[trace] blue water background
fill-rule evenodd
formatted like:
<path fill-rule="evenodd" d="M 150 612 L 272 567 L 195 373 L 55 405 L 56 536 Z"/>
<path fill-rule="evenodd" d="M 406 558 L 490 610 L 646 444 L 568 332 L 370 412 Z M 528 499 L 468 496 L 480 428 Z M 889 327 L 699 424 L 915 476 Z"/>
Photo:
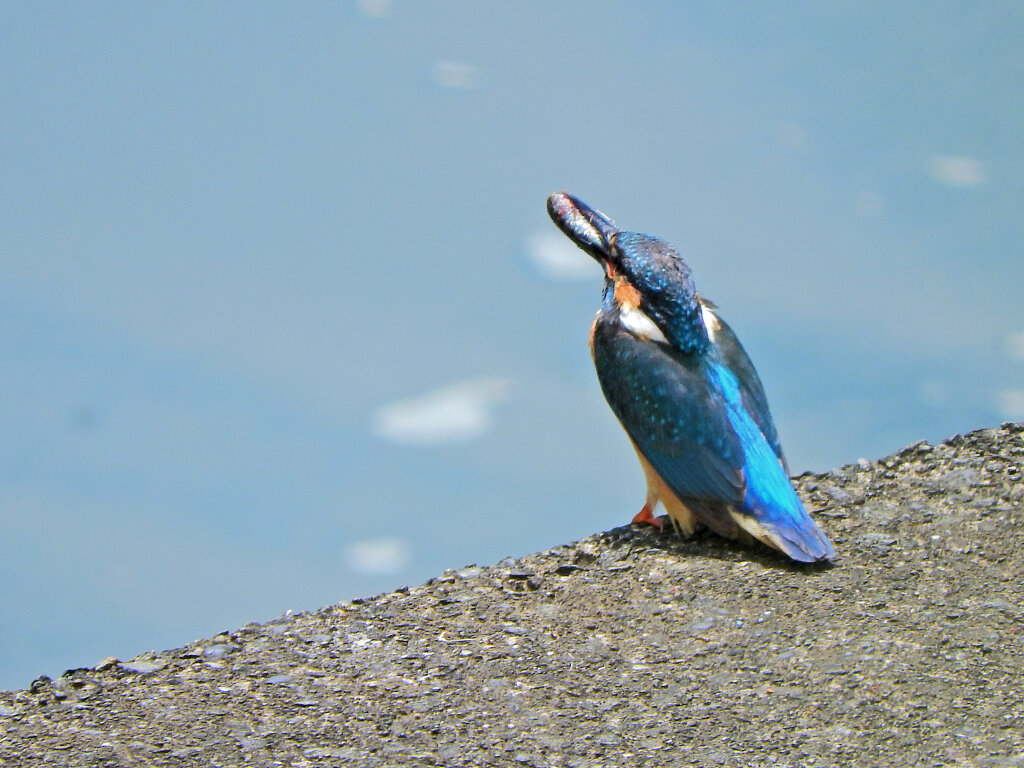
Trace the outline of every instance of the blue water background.
<path fill-rule="evenodd" d="M 570 190 L 627 227 L 668 238 L 688 258 L 701 291 L 718 303 L 759 367 L 793 471 L 820 470 L 1024 415 L 1024 151 L 1024 8 L 1017 3 L 809 3 L 363 2 L 114 4 L 33 2 L 9 5 L 0 29 L 0 434 L 0 687 L 24 686 L 37 675 L 182 644 L 244 623 L 423 581 L 447 568 L 525 554 L 627 522 L 643 501 L 643 480 L 630 448 L 600 394 L 585 345 L 600 298 L 600 270 L 563 248 L 543 209 L 549 192 Z"/>

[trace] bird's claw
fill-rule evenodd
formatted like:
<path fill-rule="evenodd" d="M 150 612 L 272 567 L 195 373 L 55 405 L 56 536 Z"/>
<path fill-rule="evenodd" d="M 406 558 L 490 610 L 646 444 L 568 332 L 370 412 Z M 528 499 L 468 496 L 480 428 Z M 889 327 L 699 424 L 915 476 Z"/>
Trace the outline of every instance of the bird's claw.
<path fill-rule="evenodd" d="M 631 521 L 632 524 L 648 524 L 653 526 L 659 530 L 663 530 L 663 524 L 661 520 L 653 515 L 649 504 L 645 504 L 643 508 L 637 513 Z"/>

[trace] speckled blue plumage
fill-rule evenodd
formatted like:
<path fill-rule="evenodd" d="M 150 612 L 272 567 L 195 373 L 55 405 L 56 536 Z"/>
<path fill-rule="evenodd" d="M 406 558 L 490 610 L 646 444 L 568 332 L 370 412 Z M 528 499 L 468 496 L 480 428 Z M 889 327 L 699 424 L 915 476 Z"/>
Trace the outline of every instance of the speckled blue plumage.
<path fill-rule="evenodd" d="M 614 239 L 615 247 L 620 256 L 619 266 L 630 282 L 639 292 L 642 300 L 640 309 L 654 321 L 677 349 L 696 354 L 704 353 L 709 344 L 689 267 L 670 245 L 648 235 L 630 232 L 618 232 Z"/>

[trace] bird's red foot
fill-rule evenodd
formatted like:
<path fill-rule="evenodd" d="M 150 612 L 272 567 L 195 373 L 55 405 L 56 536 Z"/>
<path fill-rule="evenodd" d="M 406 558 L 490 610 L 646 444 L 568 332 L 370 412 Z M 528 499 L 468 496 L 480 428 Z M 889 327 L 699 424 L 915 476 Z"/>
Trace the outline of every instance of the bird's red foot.
<path fill-rule="evenodd" d="M 659 519 L 653 515 L 649 504 L 645 504 L 643 508 L 635 515 L 631 522 L 633 524 L 648 524 L 653 526 L 660 530 L 663 530 L 663 525 L 660 519 Z"/>

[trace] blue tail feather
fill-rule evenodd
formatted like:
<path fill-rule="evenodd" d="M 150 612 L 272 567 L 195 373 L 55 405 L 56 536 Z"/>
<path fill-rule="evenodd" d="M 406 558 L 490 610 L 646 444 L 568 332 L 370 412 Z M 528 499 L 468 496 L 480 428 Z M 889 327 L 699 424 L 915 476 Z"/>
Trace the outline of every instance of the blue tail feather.
<path fill-rule="evenodd" d="M 735 376 L 721 366 L 713 366 L 729 409 L 729 419 L 740 439 L 744 452 L 744 473 L 747 485 L 744 499 L 737 511 L 753 518 L 770 533 L 778 537 L 780 547 L 793 559 L 808 562 L 835 557 L 834 549 L 822 530 L 811 518 L 797 495 L 776 454 L 760 429 L 743 406 Z"/>

